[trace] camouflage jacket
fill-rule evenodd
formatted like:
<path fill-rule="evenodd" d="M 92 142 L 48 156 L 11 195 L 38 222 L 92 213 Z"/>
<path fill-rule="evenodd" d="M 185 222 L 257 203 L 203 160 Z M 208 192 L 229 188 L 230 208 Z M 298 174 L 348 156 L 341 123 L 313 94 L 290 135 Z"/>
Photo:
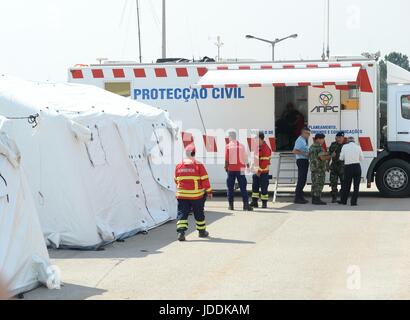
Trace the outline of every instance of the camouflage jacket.
<path fill-rule="evenodd" d="M 318 144 L 319 143 L 315 143 L 310 147 L 309 151 L 310 157 L 310 162 L 311 172 L 320 171 L 326 172 L 326 167 L 327 161 L 325 160 L 321 160 L 320 157 L 324 155 L 327 155 L 326 151 L 323 149 L 322 145 Z"/>
<path fill-rule="evenodd" d="M 333 142 L 330 147 L 329 149 L 329 153 L 331 157 L 331 167 L 338 166 L 340 166 L 344 164 L 344 162 L 340 160 L 340 155 L 344 144 L 340 144 L 336 142 Z M 333 153 L 337 154 L 335 158 L 333 158 Z"/>

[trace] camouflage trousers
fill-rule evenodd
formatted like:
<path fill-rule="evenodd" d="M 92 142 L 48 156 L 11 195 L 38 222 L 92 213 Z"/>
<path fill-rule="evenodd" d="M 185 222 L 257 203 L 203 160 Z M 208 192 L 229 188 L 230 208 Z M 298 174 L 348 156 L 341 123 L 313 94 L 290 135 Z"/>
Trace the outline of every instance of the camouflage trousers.
<path fill-rule="evenodd" d="M 322 194 L 324 188 L 325 182 L 326 174 L 325 170 L 322 170 L 318 171 L 312 171 L 311 175 L 312 181 L 312 196 L 318 198 L 320 198 Z"/>
<path fill-rule="evenodd" d="M 342 165 L 338 165 L 336 166 L 332 166 L 330 170 L 330 184 L 332 191 L 332 196 L 337 196 L 339 192 L 338 187 L 339 181 L 340 179 L 340 184 L 343 185 L 344 177 L 344 166 Z"/>

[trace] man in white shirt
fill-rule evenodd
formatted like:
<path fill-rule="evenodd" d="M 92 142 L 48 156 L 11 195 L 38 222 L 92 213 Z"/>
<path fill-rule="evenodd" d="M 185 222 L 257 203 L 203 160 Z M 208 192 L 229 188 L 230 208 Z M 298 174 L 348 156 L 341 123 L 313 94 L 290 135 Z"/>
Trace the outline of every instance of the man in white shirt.
<path fill-rule="evenodd" d="M 348 142 L 342 149 L 340 156 L 340 160 L 344 162 L 344 172 L 345 176 L 344 183 L 342 187 L 341 195 L 341 199 L 338 203 L 343 205 L 347 205 L 347 202 L 350 195 L 352 182 L 354 186 L 354 191 L 352 195 L 351 202 L 351 206 L 357 206 L 357 203 L 359 195 L 362 172 L 361 165 L 360 163 L 364 160 L 364 156 L 361 147 L 356 144 L 354 137 L 349 137 Z"/>

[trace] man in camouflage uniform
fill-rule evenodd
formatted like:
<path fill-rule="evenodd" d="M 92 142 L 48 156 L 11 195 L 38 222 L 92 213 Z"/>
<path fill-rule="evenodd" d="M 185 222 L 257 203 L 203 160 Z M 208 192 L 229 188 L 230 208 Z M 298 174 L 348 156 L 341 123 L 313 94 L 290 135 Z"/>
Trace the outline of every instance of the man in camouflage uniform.
<path fill-rule="evenodd" d="M 315 139 L 315 143 L 311 146 L 309 150 L 310 160 L 311 176 L 312 180 L 312 204 L 317 205 L 326 205 L 326 203 L 321 200 L 323 190 L 325 183 L 326 173 L 326 169 L 327 163 L 330 158 L 324 146 L 325 142 L 325 134 L 316 134 Z"/>
<path fill-rule="evenodd" d="M 332 203 L 337 203 L 339 191 L 338 189 L 339 179 L 341 185 L 343 185 L 344 177 L 344 161 L 340 161 L 340 154 L 343 147 L 345 143 L 345 136 L 344 132 L 339 132 L 336 136 L 336 141 L 332 143 L 329 149 L 329 153 L 331 157 L 329 164 L 330 174 L 330 183 L 332 191 Z"/>

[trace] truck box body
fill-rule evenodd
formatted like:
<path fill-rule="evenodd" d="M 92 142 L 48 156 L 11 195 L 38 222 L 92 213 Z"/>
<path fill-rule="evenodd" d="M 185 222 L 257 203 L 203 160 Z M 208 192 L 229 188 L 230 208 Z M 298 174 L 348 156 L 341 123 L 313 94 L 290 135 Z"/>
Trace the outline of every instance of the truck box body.
<path fill-rule="evenodd" d="M 91 84 L 168 111 L 173 120 L 181 124 L 181 137 L 186 145 L 192 142 L 196 145 L 198 159 L 207 165 L 210 177 L 215 189 L 225 190 L 224 153 L 228 129 L 234 129 L 238 131 L 240 141 L 248 147 L 251 161 L 255 146 L 253 142 L 256 133 L 261 130 L 265 132 L 267 141 L 274 152 L 270 173 L 276 178 L 279 153 L 292 150 L 291 141 L 287 145 L 286 135 L 278 134 L 278 122 L 286 110 L 286 105 L 291 101 L 304 117 L 306 125 L 311 128 L 313 135 L 317 133 L 325 133 L 327 147 L 333 142 L 337 132 L 344 131 L 346 135 L 355 137 L 365 154 L 365 160 L 362 165 L 364 178 L 374 158 L 378 157 L 379 139 L 379 96 L 378 65 L 376 61 L 363 59 L 351 60 L 344 59 L 340 61 L 279 62 L 216 63 L 134 64 L 110 63 L 101 65 L 79 66 L 69 69 L 69 81 L 73 83 Z M 294 181 L 295 173 L 289 172 L 289 179 Z"/>

